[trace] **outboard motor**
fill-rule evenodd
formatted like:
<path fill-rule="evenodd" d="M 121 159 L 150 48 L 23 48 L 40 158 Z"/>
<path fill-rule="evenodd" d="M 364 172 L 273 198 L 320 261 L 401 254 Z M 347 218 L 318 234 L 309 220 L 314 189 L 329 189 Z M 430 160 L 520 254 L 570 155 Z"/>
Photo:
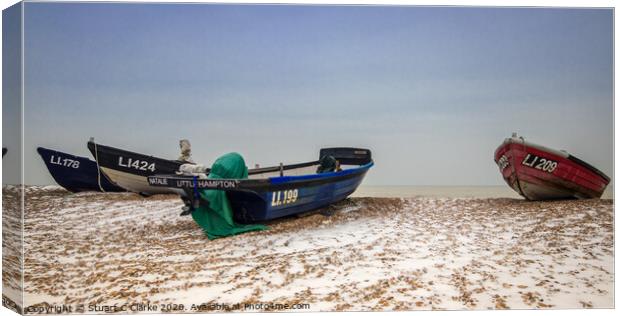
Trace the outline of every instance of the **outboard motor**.
<path fill-rule="evenodd" d="M 338 162 L 333 156 L 329 155 L 326 155 L 321 157 L 319 161 L 319 165 L 317 169 L 317 173 L 322 173 L 333 172 L 337 170 L 338 166 Z"/>

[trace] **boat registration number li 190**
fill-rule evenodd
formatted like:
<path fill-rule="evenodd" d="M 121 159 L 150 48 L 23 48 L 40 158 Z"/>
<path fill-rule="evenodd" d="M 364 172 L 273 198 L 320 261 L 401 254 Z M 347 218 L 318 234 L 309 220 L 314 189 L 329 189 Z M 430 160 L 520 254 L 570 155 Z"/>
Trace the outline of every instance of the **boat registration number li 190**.
<path fill-rule="evenodd" d="M 558 162 L 545 158 L 534 155 L 528 153 L 522 162 L 523 165 L 540 170 L 551 173 L 557 168 Z"/>
<path fill-rule="evenodd" d="M 133 168 L 133 169 L 146 171 L 149 170 L 153 172 L 156 170 L 154 162 L 149 164 L 149 162 L 142 160 L 132 160 L 132 158 L 125 158 L 121 156 L 119 156 L 118 166 L 124 167 L 127 168 Z"/>

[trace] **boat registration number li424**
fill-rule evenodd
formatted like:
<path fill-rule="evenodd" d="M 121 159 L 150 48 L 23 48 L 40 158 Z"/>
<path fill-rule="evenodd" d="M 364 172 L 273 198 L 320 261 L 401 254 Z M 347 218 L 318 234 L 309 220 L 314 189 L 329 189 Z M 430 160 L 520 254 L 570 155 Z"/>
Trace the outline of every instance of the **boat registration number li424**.
<path fill-rule="evenodd" d="M 297 200 L 299 193 L 298 194 L 298 189 L 292 189 L 294 190 L 276 191 L 272 192 L 272 199 L 271 206 L 277 206 L 295 203 Z"/>
<path fill-rule="evenodd" d="M 78 169 L 80 165 L 79 161 L 67 158 L 61 159 L 61 157 L 59 157 L 52 155 L 50 158 L 50 163 L 53 164 L 59 165 L 64 167 L 68 167 L 76 169 Z"/>
<path fill-rule="evenodd" d="M 540 170 L 551 173 L 557 168 L 558 162 L 545 158 L 536 155 L 528 154 L 527 155 L 522 162 L 523 165 Z"/>
<path fill-rule="evenodd" d="M 142 160 L 137 160 L 139 159 L 134 160 L 131 158 L 125 158 L 121 156 L 119 156 L 118 166 L 124 167 L 127 168 L 133 168 L 133 169 L 146 171 L 149 170 L 153 172 L 155 172 L 156 168 L 154 162 L 149 164 L 149 162 Z"/>

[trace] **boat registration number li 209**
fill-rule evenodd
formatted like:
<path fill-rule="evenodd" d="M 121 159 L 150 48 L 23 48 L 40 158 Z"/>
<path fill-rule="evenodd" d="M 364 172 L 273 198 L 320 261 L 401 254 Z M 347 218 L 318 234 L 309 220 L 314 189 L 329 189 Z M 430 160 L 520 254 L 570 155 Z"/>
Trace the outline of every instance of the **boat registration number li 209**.
<path fill-rule="evenodd" d="M 533 168 L 541 170 L 546 172 L 551 173 L 556 170 L 557 166 L 558 166 L 558 162 L 553 160 L 537 156 L 538 155 L 527 154 L 523 160 L 522 165 Z M 510 164 L 508 158 L 503 154 L 497 162 L 501 172 Z"/>
<path fill-rule="evenodd" d="M 545 158 L 534 155 L 528 153 L 522 162 L 523 165 L 551 173 L 557 168 L 558 162 Z"/>

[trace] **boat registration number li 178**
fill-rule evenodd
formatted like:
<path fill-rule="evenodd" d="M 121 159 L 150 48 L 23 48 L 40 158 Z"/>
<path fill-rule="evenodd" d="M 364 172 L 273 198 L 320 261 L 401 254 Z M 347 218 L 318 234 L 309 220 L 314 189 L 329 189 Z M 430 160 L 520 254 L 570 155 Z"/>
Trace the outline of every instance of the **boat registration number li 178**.
<path fill-rule="evenodd" d="M 70 159 L 69 158 L 61 159 L 61 157 L 57 157 L 53 155 L 52 155 L 50 159 L 50 163 L 53 164 L 59 165 L 64 167 L 68 167 L 72 168 L 77 169 L 79 168 L 80 162 L 76 160 Z"/>
<path fill-rule="evenodd" d="M 134 160 L 130 158 L 125 158 L 121 156 L 119 156 L 119 158 L 118 165 L 122 167 L 129 168 L 133 168 L 133 169 L 146 171 L 149 170 L 153 172 L 156 170 L 154 162 L 149 164 L 149 162 L 141 160 Z"/>
<path fill-rule="evenodd" d="M 272 192 L 272 201 L 271 206 L 278 206 L 287 204 L 291 204 L 296 202 L 298 197 L 298 189 L 292 189 L 294 190 L 276 191 Z"/>
<path fill-rule="evenodd" d="M 557 168 L 558 162 L 545 158 L 530 154 L 527 155 L 522 162 L 523 165 L 540 170 L 551 173 Z"/>

